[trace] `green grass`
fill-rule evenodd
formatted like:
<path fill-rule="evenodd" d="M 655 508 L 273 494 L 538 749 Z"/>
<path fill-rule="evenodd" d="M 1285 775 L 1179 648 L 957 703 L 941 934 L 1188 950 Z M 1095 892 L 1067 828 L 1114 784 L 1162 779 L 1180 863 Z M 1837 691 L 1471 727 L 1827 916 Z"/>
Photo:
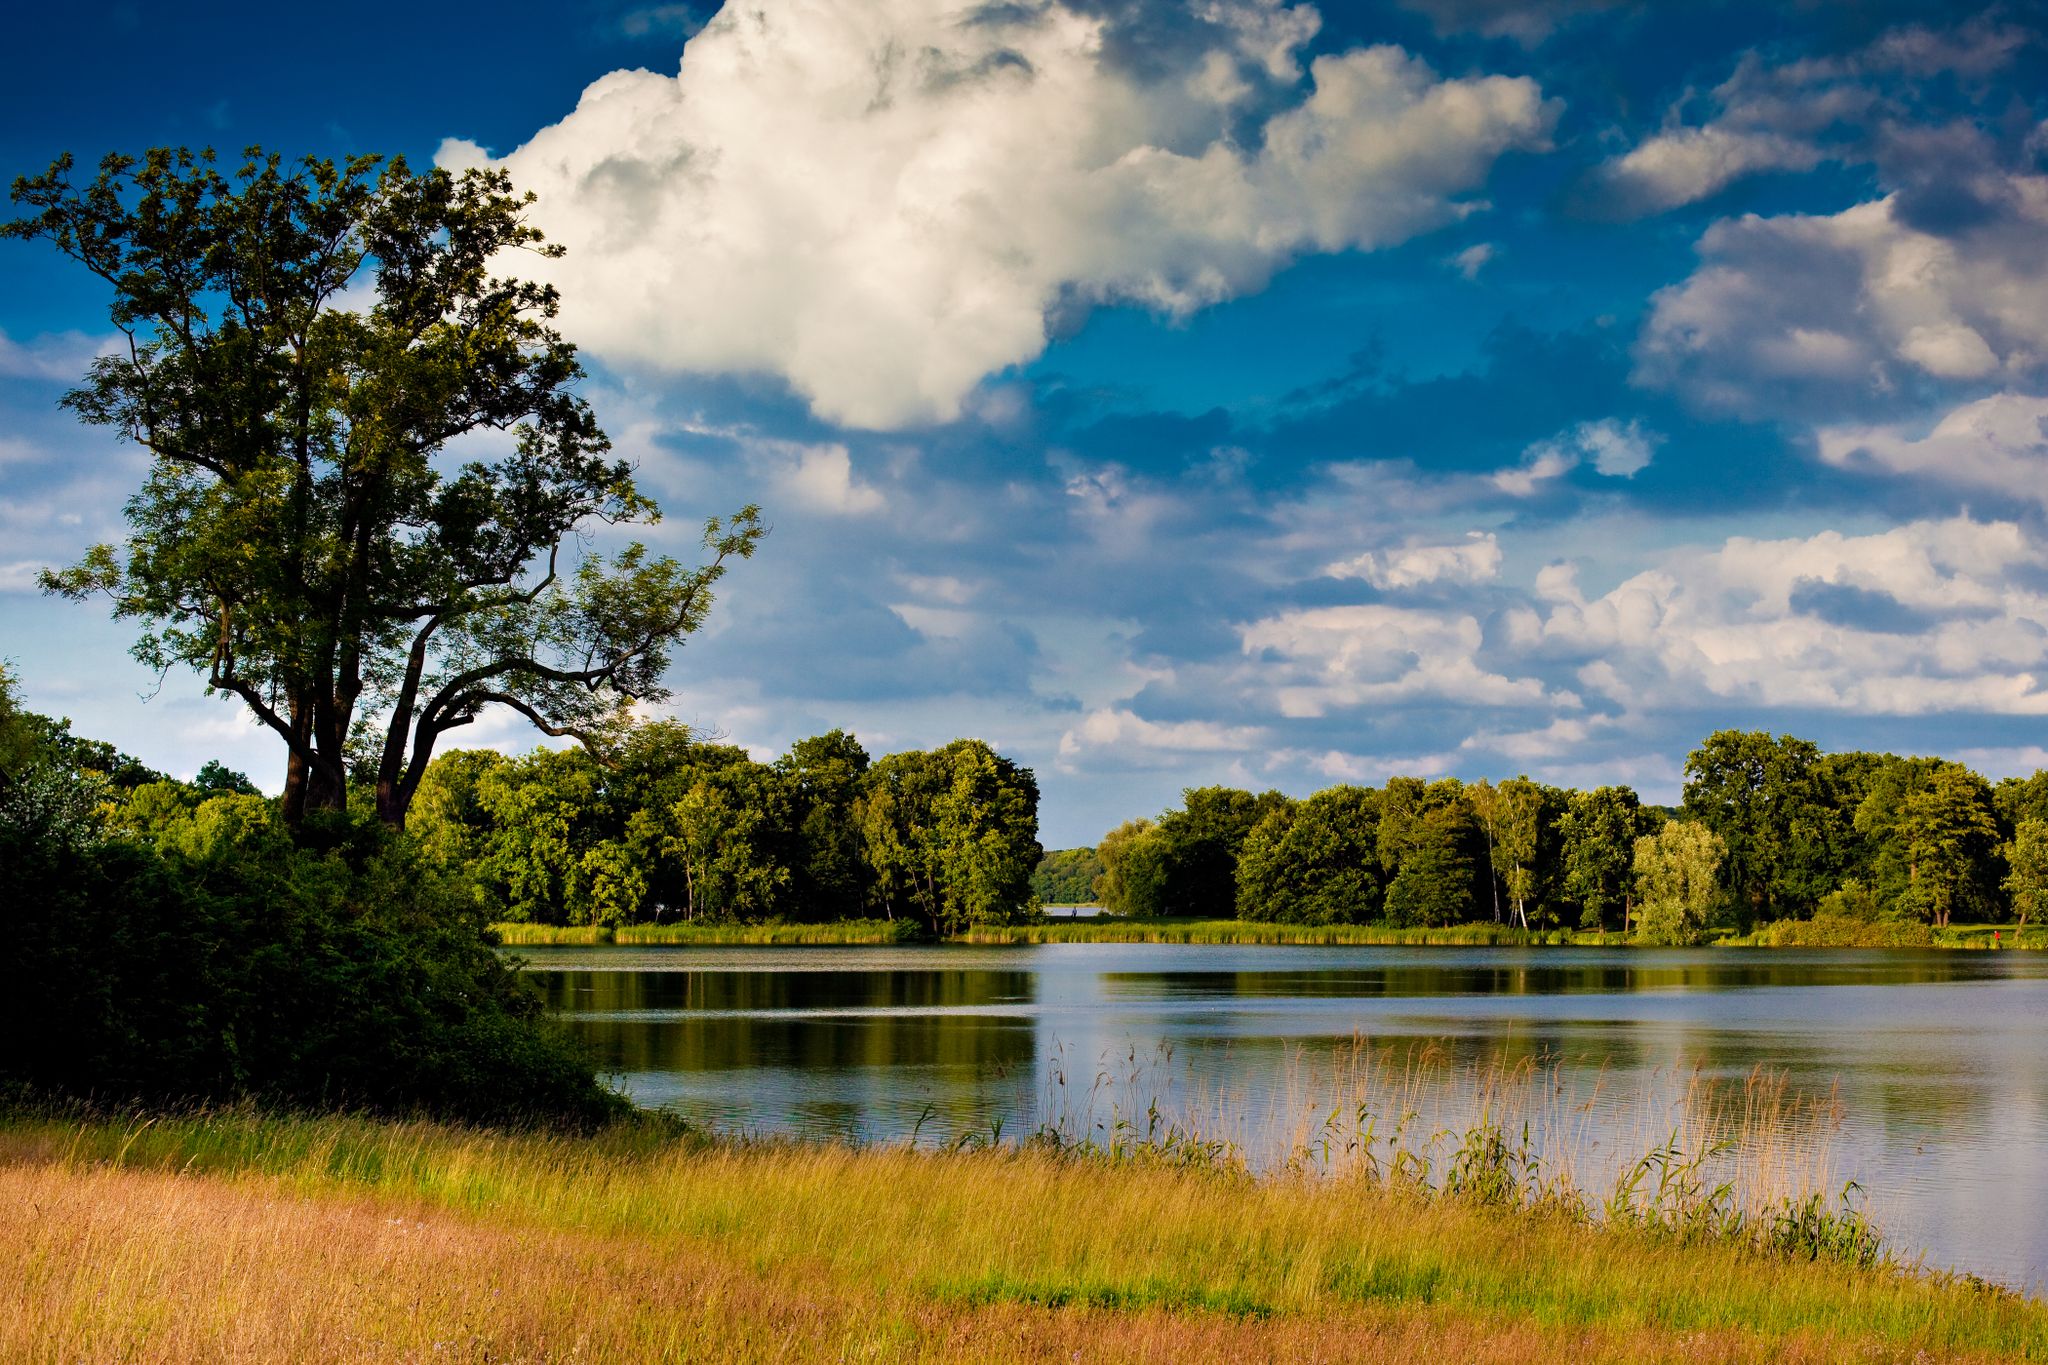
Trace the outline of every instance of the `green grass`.
<path fill-rule="evenodd" d="M 1178 1161 L 1154 1147 L 1116 1157 L 1044 1144 L 942 1152 L 708 1139 L 641 1122 L 586 1138 L 476 1131 L 430 1124 L 223 1114 L 126 1120 L 17 1116 L 0 1127 L 0 1270 L 16 1288 L 0 1311 L 0 1345 L 11 1359 L 442 1358 L 453 1343 L 463 1359 L 983 1359 L 1323 1357 L 1361 1359 L 1785 1359 L 2048 1358 L 2048 1306 L 1983 1284 L 1835 1254 L 1820 1242 L 1720 1235 L 1642 1219 L 1605 1222 L 1501 1196 L 1482 1158 L 1461 1193 L 1392 1181 L 1291 1174 L 1255 1179 L 1229 1161 Z"/>

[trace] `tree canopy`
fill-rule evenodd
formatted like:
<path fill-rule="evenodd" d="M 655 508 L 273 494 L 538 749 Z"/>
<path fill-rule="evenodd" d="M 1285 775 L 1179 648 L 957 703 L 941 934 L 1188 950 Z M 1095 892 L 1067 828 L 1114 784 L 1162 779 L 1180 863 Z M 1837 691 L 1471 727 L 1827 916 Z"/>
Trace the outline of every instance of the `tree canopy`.
<path fill-rule="evenodd" d="M 500 171 L 413 171 L 402 158 L 286 159 L 254 148 L 230 171 L 209 152 L 157 148 L 139 158 L 112 154 L 81 184 L 69 155 L 12 187 L 24 215 L 0 227 L 6 237 L 44 240 L 107 283 L 121 342 L 63 402 L 85 422 L 109 427 L 151 454 L 150 475 L 128 505 L 128 543 L 94 547 L 77 566 L 43 575 L 45 589 L 76 597 L 106 593 L 117 615 L 143 624 L 135 655 L 155 669 L 194 668 L 212 690 L 236 698 L 286 745 L 285 819 L 343 807 L 353 757 L 372 772 L 378 816 L 400 826 L 440 738 L 495 706 L 516 711 L 545 733 L 603 745 L 637 701 L 660 700 L 673 646 L 702 623 L 727 562 L 751 555 L 764 528 L 753 506 L 705 524 L 706 563 L 690 567 L 637 543 L 571 560 L 579 528 L 657 518 L 576 390 L 581 365 L 554 326 L 555 290 L 496 273 L 517 252 L 557 253 L 523 217 L 527 203 Z"/>

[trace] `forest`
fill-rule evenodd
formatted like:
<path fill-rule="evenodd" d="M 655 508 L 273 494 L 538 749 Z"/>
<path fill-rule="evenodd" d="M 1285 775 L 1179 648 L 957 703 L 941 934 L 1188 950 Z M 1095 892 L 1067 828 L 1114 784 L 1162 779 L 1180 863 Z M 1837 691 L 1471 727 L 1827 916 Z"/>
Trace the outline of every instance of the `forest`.
<path fill-rule="evenodd" d="M 1959 762 L 1863 752 L 1829 753 L 1796 736 L 1727 730 L 1710 735 L 1687 757 L 1681 806 L 1648 806 L 1626 785 L 1571 791 L 1520 777 L 1497 783 L 1394 777 L 1382 788 L 1335 786 L 1302 800 L 1223 787 L 1188 788 L 1179 807 L 1111 830 L 1099 844 L 1095 899 L 1112 914 L 1426 927 L 1481 921 L 1628 933 L 1650 943 L 1697 943 L 1716 931 L 1744 936 L 1765 928 L 1767 941 L 1913 942 L 1956 921 L 2039 923 L 2048 905 L 2048 771 L 1991 783 Z"/>

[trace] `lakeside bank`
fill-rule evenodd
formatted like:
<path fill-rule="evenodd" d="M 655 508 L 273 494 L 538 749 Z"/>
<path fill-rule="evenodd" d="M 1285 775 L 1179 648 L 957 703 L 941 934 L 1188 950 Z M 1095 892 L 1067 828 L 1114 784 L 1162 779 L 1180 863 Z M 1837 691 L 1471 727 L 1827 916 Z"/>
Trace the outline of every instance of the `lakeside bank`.
<path fill-rule="evenodd" d="M 1550 947 L 1645 947 L 1625 935 L 1562 929 L 1530 930 L 1487 922 L 1420 929 L 1352 924 L 1308 925 L 1239 920 L 1097 918 L 1049 918 L 1022 924 L 980 926 L 934 941 L 918 923 L 905 919 L 805 923 L 560 926 L 502 922 L 492 926 L 504 946 L 590 946 L 606 944 L 730 946 L 749 945 L 890 945 L 943 942 L 984 945 L 1067 943 L 1156 943 L 1246 945 Z M 1928 947 L 1964 950 L 2048 950 L 2048 928 L 2031 925 L 2022 936 L 2010 925 L 1961 925 L 1909 935 L 1851 931 L 1831 935 L 1798 928 L 1813 922 L 1787 921 L 1792 929 L 1769 925 L 1744 938 L 1723 938 L 1702 947 Z"/>
<path fill-rule="evenodd" d="M 964 1144 L 951 1151 L 712 1139 L 641 1119 L 580 1138 L 353 1119 L 295 1119 L 231 1113 L 122 1120 L 19 1116 L 0 1122 L 0 1266 L 21 1291 L 0 1314 L 0 1351 L 12 1360 L 102 1358 L 114 1347 L 165 1363 L 232 1358 L 685 1359 L 1142 1359 L 1795 1360 L 2034 1359 L 2048 1357 L 2048 1304 L 1979 1282 L 1883 1263 L 1834 1243 L 1686 1217 L 1701 1193 L 1663 1201 L 1668 1218 L 1591 1222 L 1537 1191 L 1488 1183 L 1501 1154 L 1468 1139 L 1464 1183 L 1439 1170 L 1433 1192 L 1395 1180 L 1285 1173 L 1256 1179 L 1202 1147 L 1155 1141 L 1117 1152 Z"/>

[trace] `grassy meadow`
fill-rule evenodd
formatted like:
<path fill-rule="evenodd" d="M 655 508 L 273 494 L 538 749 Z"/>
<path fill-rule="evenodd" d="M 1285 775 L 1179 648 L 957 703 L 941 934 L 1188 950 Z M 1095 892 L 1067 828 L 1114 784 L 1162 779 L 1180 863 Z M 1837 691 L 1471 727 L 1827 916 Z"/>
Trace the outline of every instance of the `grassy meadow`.
<path fill-rule="evenodd" d="M 131 1119 L 31 1113 L 0 1120 L 0 1272 L 17 1291 L 0 1304 L 0 1359 L 30 1361 L 1029 1360 L 1920 1361 L 2048 1358 L 2048 1304 L 1976 1281 L 1926 1272 L 1882 1245 L 1870 1223 L 1824 1196 L 1728 1197 L 1706 1158 L 1736 1151 L 1704 1129 L 1682 1135 L 1596 1198 L 1517 1138 L 1511 1107 L 1454 1138 L 1303 1144 L 1299 1159 L 1254 1176 L 1226 1145 L 1158 1131 L 997 1143 L 970 1133 L 934 1149 L 714 1138 L 646 1117 L 580 1136 L 234 1111 Z M 1787 1189 L 1805 1150 L 1756 1138 L 1798 1117 L 1767 1084 L 1735 1097 L 1738 1179 L 1756 1195 Z"/>

